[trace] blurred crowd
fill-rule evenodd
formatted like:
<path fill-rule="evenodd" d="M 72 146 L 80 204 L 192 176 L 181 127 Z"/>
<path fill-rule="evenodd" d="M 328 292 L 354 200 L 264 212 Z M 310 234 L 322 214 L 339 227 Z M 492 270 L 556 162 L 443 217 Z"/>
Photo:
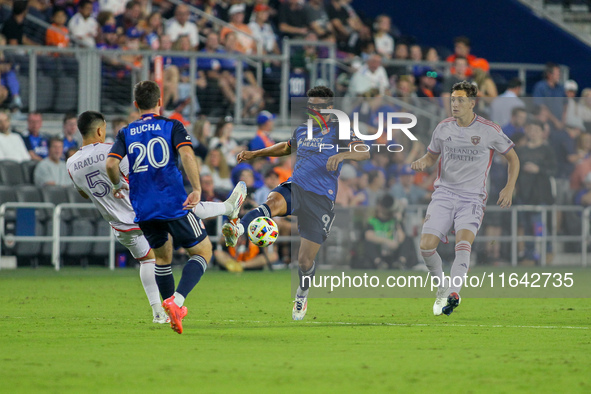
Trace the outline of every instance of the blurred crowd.
<path fill-rule="evenodd" d="M 369 19 L 357 13 L 348 0 L 256 0 L 252 1 L 192 0 L 188 1 L 48 0 L 11 1 L 0 0 L 0 45 L 43 45 L 59 47 L 79 46 L 99 49 L 103 60 L 102 77 L 116 82 L 127 79 L 131 70 L 141 68 L 145 59 L 132 54 L 125 56 L 109 56 L 110 49 L 196 52 L 210 53 L 213 58 L 198 58 L 195 85 L 189 87 L 190 61 L 184 57 L 164 56 L 163 96 L 165 109 L 185 123 L 192 134 L 195 153 L 202 163 L 203 200 L 222 200 L 239 180 L 247 182 L 253 206 L 264 202 L 269 191 L 292 174 L 292 158 L 262 159 L 236 165 L 236 154 L 242 149 L 257 149 L 274 144 L 274 113 L 278 113 L 278 99 L 271 87 L 277 87 L 281 63 L 266 62 L 262 84 L 258 84 L 252 68 L 246 63 L 242 91 L 243 115 L 255 120 L 252 137 L 238 141 L 233 135 L 237 60 L 214 58 L 219 54 L 280 54 L 284 38 L 334 42 L 338 57 L 351 67 L 339 74 L 335 86 L 337 96 L 363 100 L 355 110 L 368 130 L 377 129 L 381 112 L 420 107 L 442 118 L 449 116 L 449 100 L 451 85 L 466 79 L 477 85 L 479 97 L 475 112 L 499 124 L 515 144 L 522 165 L 515 198 L 517 204 L 591 205 L 591 88 L 580 89 L 576 81 L 562 79 L 560 66 L 549 62 L 538 83 L 530 90 L 518 78 L 507 80 L 491 74 L 488 61 L 472 53 L 470 38 L 462 36 L 453 41 L 453 50 L 423 46 L 411 37 L 402 34 L 386 14 Z M 388 206 L 386 212 L 400 212 L 405 205 L 427 204 L 430 198 L 435 172 L 416 174 L 409 164 L 424 154 L 432 130 L 427 129 L 419 133 L 419 140 L 398 154 L 373 153 L 371 160 L 361 163 L 348 163 L 343 166 L 336 203 L 340 208 Z M 0 160 L 40 162 L 35 168 L 34 184 L 69 184 L 63 161 L 79 147 L 75 114 L 65 114 L 63 121 L 63 135 L 59 138 L 47 138 L 43 130 L 43 114 L 34 112 L 27 113 L 27 128 L 16 132 L 11 126 L 11 111 L 0 113 Z M 0 105 L 17 112 L 22 106 L 15 65 L 0 51 Z M 290 55 L 292 75 L 303 75 L 307 84 L 310 78 L 310 65 L 315 59 L 328 56 L 324 47 L 306 46 Z M 490 172 L 489 203 L 494 203 L 506 178 L 506 164 L 501 156 L 495 155 Z M 132 111 L 127 117 L 113 119 L 111 140 L 119 129 L 138 117 Z M 194 99 L 199 116 L 192 125 L 183 118 L 188 102 Z M 506 223 L 485 219 L 485 232 L 489 235 L 500 234 Z M 559 233 L 572 233 L 573 219 L 560 214 Z M 532 217 L 522 230 L 526 233 L 534 232 L 540 218 Z M 396 237 L 398 230 L 395 225 L 388 238 Z M 491 247 L 490 254 L 494 256 L 502 252 Z M 394 65 L 389 60 L 409 60 Z M 128 107 L 131 97 L 122 100 Z"/>

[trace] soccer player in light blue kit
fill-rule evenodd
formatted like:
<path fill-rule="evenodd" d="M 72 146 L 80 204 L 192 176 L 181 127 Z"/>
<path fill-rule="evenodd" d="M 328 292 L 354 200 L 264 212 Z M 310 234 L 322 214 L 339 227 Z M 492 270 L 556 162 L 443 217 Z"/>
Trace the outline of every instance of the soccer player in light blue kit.
<path fill-rule="evenodd" d="M 141 118 L 120 130 L 107 160 L 107 172 L 112 183 L 114 196 L 122 196 L 122 189 L 130 189 L 130 199 L 136 215 L 135 219 L 155 253 L 156 259 L 155 276 L 163 301 L 163 306 L 170 318 L 172 329 L 181 335 L 183 330 L 182 321 L 188 310 L 183 304 L 186 297 L 203 275 L 212 256 L 212 247 L 201 219 L 196 216 L 192 210 L 200 202 L 201 190 L 198 168 L 189 135 L 180 121 L 158 116 L 161 103 L 160 90 L 157 84 L 151 81 L 141 81 L 134 88 L 134 104 L 141 114 Z M 184 247 L 191 257 L 184 267 L 181 279 L 176 290 L 171 266 L 173 248 Z M 129 186 L 121 180 L 119 172 L 119 163 L 126 155 L 129 161 Z M 193 190 L 188 196 L 185 190 L 181 173 L 177 167 L 177 160 L 179 156 Z M 168 238 L 171 233 L 173 241 Z"/>
<path fill-rule="evenodd" d="M 307 139 L 308 128 L 306 122 L 295 129 L 290 140 L 276 144 L 266 148 L 254 151 L 243 151 L 237 155 L 238 163 L 258 157 L 276 157 L 290 155 L 295 149 L 296 158 L 292 177 L 271 191 L 266 202 L 245 215 L 241 220 L 232 220 L 223 226 L 222 231 L 226 239 L 226 246 L 235 246 L 238 238 L 242 235 L 252 221 L 258 217 L 268 217 L 292 215 L 298 216 L 298 227 L 300 235 L 300 246 L 298 257 L 300 282 L 297 290 L 292 313 L 293 320 L 302 320 L 306 314 L 309 284 L 315 272 L 315 258 L 322 244 L 328 236 L 334 217 L 334 203 L 337 192 L 339 176 L 343 160 L 361 161 L 369 158 L 369 152 L 355 152 L 354 145 L 363 142 L 354 136 L 347 140 L 339 140 L 339 129 L 337 121 L 330 121 L 330 116 L 324 115 L 329 120 L 326 127 L 313 127 L 313 139 Z M 309 109 L 317 111 L 333 108 L 334 93 L 327 87 L 320 86 L 311 89 L 307 92 Z"/>

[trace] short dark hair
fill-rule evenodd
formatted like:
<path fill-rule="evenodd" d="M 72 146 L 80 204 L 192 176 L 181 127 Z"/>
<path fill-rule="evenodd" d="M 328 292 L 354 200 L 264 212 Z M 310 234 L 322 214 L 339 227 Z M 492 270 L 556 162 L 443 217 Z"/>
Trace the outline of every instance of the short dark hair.
<path fill-rule="evenodd" d="M 554 69 L 559 67 L 558 64 L 552 62 L 548 62 L 547 64 L 546 62 L 544 73 L 544 78 L 546 78 L 550 75 L 551 75 L 554 70 Z"/>
<path fill-rule="evenodd" d="M 454 44 L 462 43 L 463 44 L 469 47 L 471 47 L 471 41 L 468 37 L 464 36 L 459 36 L 454 39 Z"/>
<path fill-rule="evenodd" d="M 92 6 L 92 1 L 90 0 L 81 0 L 78 5 L 78 9 L 81 9 L 88 4 L 91 4 Z"/>
<path fill-rule="evenodd" d="M 334 92 L 329 88 L 325 86 L 317 86 L 313 88 L 312 88 L 307 91 L 307 97 L 331 98 L 331 100 L 334 96 Z"/>
<path fill-rule="evenodd" d="M 63 120 L 63 124 L 65 124 L 68 120 L 72 119 L 76 119 L 77 117 L 78 116 L 74 113 L 70 112 L 65 114 Z"/>
<path fill-rule="evenodd" d="M 535 126 L 540 127 L 543 131 L 544 129 L 544 124 L 540 121 L 536 119 L 532 119 L 528 121 L 525 127 L 531 126 Z"/>
<path fill-rule="evenodd" d="M 516 107 L 512 109 L 511 114 L 512 117 L 517 115 L 520 112 L 526 112 L 526 109 L 523 107 Z"/>
<path fill-rule="evenodd" d="M 520 79 L 518 78 L 514 78 L 510 80 L 507 85 L 507 89 L 511 89 L 515 88 L 523 86 L 522 85 L 522 83 Z"/>
<path fill-rule="evenodd" d="M 459 60 L 465 60 L 468 64 L 468 59 L 466 57 L 462 56 L 456 56 L 453 61 L 454 61 L 454 63 Z"/>
<path fill-rule="evenodd" d="M 51 137 L 48 142 L 48 148 L 51 148 L 52 144 L 58 142 L 63 144 L 63 140 L 61 138 L 57 137 L 53 136 L 55 137 Z"/>
<path fill-rule="evenodd" d="M 141 6 L 141 3 L 137 1 L 133 0 L 132 1 L 128 1 L 125 6 L 126 11 L 127 10 L 131 10 L 135 5 L 137 5 Z"/>
<path fill-rule="evenodd" d="M 13 15 L 21 15 L 26 12 L 28 5 L 28 1 L 26 0 L 23 1 L 19 0 L 13 2 L 12 11 Z"/>
<path fill-rule="evenodd" d="M 478 90 L 475 84 L 472 83 L 465 80 L 464 80 L 453 85 L 451 91 L 451 92 L 458 91 L 464 91 L 468 97 L 472 98 L 476 98 Z"/>
<path fill-rule="evenodd" d="M 96 124 L 99 122 L 105 122 L 105 118 L 100 112 L 92 111 L 86 111 L 78 116 L 77 126 L 82 136 L 85 137 L 91 134 L 96 128 Z"/>
<path fill-rule="evenodd" d="M 279 175 L 275 170 L 274 168 L 271 168 L 267 170 L 264 175 L 265 178 L 272 176 L 276 176 L 279 177 Z"/>
<path fill-rule="evenodd" d="M 145 80 L 147 81 L 142 81 L 136 84 L 134 88 L 134 98 L 140 110 L 148 110 L 156 107 L 161 94 L 159 86 L 153 81 Z"/>
<path fill-rule="evenodd" d="M 379 177 L 379 172 L 380 174 L 381 170 L 375 169 L 368 172 L 368 183 L 371 184 L 375 179 Z"/>
<path fill-rule="evenodd" d="M 394 197 L 389 194 L 384 194 L 378 201 L 378 205 L 383 208 L 385 209 L 389 209 L 393 208 L 395 201 Z"/>

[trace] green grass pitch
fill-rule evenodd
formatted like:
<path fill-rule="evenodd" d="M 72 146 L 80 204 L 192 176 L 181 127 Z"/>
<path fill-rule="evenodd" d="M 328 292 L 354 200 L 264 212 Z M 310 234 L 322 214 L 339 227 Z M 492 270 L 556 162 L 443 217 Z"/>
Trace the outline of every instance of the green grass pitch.
<path fill-rule="evenodd" d="M 482 392 L 591 393 L 591 307 L 588 299 L 471 299 L 465 296 L 460 307 L 449 317 L 432 317 L 432 298 L 386 299 L 310 299 L 307 318 L 301 322 L 291 321 L 290 273 L 286 272 L 249 272 L 238 275 L 209 271 L 187 300 L 188 312 L 182 336 L 174 333 L 168 325 L 154 325 L 136 269 L 121 269 L 111 272 L 103 268 L 80 269 L 68 267 L 58 273 L 48 269 L 0 271 L 0 391 L 8 393 L 123 393 L 336 392 L 475 393 Z M 174 271 L 177 282 L 181 271 Z"/>

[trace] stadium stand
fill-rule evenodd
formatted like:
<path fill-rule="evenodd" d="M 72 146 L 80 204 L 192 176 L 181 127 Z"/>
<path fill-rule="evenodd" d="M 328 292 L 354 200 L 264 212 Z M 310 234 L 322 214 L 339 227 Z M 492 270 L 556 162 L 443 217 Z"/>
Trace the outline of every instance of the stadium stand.
<path fill-rule="evenodd" d="M 531 96 L 535 84 L 544 77 L 545 64 L 506 65 L 470 46 L 470 37 L 449 37 L 447 45 L 423 45 L 421 36 L 400 15 L 378 15 L 369 5 L 336 1 L 258 1 L 226 7 L 220 3 L 168 1 L 128 2 L 115 10 L 103 10 L 95 3 L 87 17 L 74 5 L 65 10 L 65 21 L 55 20 L 64 2 L 30 1 L 22 36 L 17 37 L 10 19 L 12 11 L 5 4 L 0 11 L 0 27 L 8 46 L 0 48 L 0 70 L 6 97 L 0 107 L 13 112 L 13 126 L 26 136 L 25 113 L 35 111 L 44 113 L 43 133 L 62 136 L 62 114 L 94 108 L 110 117 L 137 118 L 130 104 L 133 84 L 141 79 L 156 79 L 161 71 L 163 91 L 166 98 L 164 115 L 182 120 L 190 131 L 201 116 L 209 120 L 199 136 L 199 144 L 212 149 L 216 144 L 216 124 L 231 124 L 232 148 L 221 146 L 231 172 L 235 164 L 236 147 L 246 146 L 256 133 L 256 120 L 262 108 L 276 115 L 271 138 L 278 142 L 290 136 L 289 111 L 292 98 L 302 98 L 310 87 L 325 84 L 349 96 L 347 100 L 370 100 L 374 106 L 366 113 L 369 125 L 381 108 L 397 111 L 418 111 L 417 143 L 401 154 L 354 165 L 358 176 L 352 183 L 355 205 L 342 207 L 367 209 L 363 197 L 368 194 L 367 174 L 376 168 L 384 173 L 386 181 L 382 192 L 391 194 L 404 165 L 412 162 L 428 143 L 435 123 L 449 115 L 440 94 L 446 80 L 456 73 L 454 57 L 467 57 L 465 76 L 477 84 L 482 94 L 476 111 L 486 117 L 495 99 L 511 96 L 506 87 L 517 78 L 523 87 L 519 93 Z M 552 142 L 557 158 L 563 167 L 558 184 L 569 193 L 558 193 L 561 203 L 569 207 L 584 206 L 585 178 L 591 171 L 591 147 L 588 142 L 591 122 L 591 91 L 582 83 L 573 90 L 568 67 L 560 66 L 555 90 L 569 86 L 569 125 L 559 119 L 548 125 L 546 140 Z M 23 202 L 88 203 L 72 188 L 34 188 L 32 175 L 37 162 L 17 163 L 2 161 L 0 165 L 0 204 L 14 200 Z M 62 218 L 62 235 L 107 236 L 111 231 L 95 210 L 65 209 Z M 342 238 L 362 239 L 362 234 L 345 225 L 360 218 L 347 215 L 339 220 L 340 226 L 326 248 L 349 260 Z M 100 260 L 109 257 L 104 243 L 90 241 L 86 243 L 64 242 L 60 249 L 74 260 L 84 257 L 84 250 Z M 543 8 L 566 15 L 589 12 L 588 1 L 543 1 Z M 25 243 L 7 252 L 23 251 L 23 258 L 39 257 L 47 261 L 51 251 L 51 243 Z M 38 209 L 35 215 L 34 233 L 46 235 L 52 232 L 52 209 Z M 481 250 L 490 262 L 514 259 L 506 243 L 502 250 Z M 414 186 L 427 194 L 431 192 L 434 172 L 424 175 L 414 174 Z M 527 119 L 545 120 L 545 111 L 530 100 L 526 104 Z M 252 163 L 256 180 L 270 169 L 282 170 L 277 162 Z M 523 124 L 504 125 L 516 131 L 515 144 L 526 144 L 529 138 L 523 135 Z M 405 218 L 407 233 L 415 235 L 419 226 L 410 213 Z M 250 46 L 250 33 L 263 34 L 265 44 Z M 215 198 L 225 198 L 223 191 L 230 185 L 214 184 Z M 93 43 L 90 48 L 77 35 L 86 28 Z M 491 177 L 504 172 L 501 162 L 493 161 Z M 7 219 L 5 227 L 17 226 L 14 211 Z M 566 222 L 555 230 L 573 235 Z M 297 21 L 288 13 L 289 8 L 304 18 Z M 499 222 L 507 229 L 507 220 L 490 221 L 493 229 Z M 73 28 L 72 21 L 84 21 L 85 26 Z M 251 54 L 237 58 L 236 48 Z M 194 42 L 182 35 L 197 33 Z M 117 131 L 109 129 L 111 140 Z M 57 41 L 45 40 L 53 35 Z"/>

